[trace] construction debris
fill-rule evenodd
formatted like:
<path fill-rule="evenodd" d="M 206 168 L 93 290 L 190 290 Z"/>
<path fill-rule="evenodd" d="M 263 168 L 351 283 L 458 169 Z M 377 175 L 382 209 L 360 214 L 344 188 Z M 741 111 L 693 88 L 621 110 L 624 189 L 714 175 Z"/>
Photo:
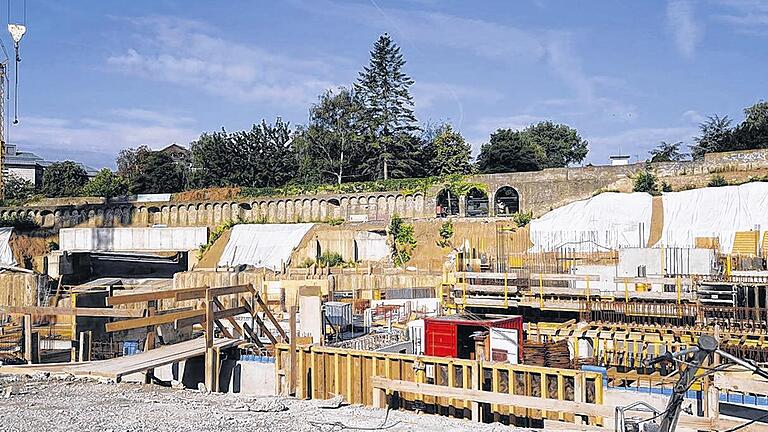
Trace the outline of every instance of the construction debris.
<path fill-rule="evenodd" d="M 0 376 L 0 382 L 15 380 L 23 385 L 33 382 L 38 390 L 36 394 L 14 395 L 0 405 L 0 423 L 7 432 L 32 431 L 68 432 L 74 430 L 128 431 L 149 430 L 160 432 L 194 431 L 199 432 L 245 432 L 260 431 L 283 432 L 315 432 L 320 430 L 311 423 L 328 425 L 343 424 L 353 430 L 382 424 L 380 419 L 386 419 L 387 431 L 398 432 L 464 431 L 499 432 L 510 428 L 496 424 L 468 424 L 465 420 L 434 416 L 423 416 L 408 412 L 390 411 L 347 405 L 331 411 L 320 408 L 321 403 L 286 398 L 241 396 L 237 394 L 205 393 L 134 384 L 102 384 L 90 381 L 31 380 L 26 378 Z M 324 430 L 342 430 L 337 427 L 327 426 Z M 233 406 L 242 409 L 232 411 Z"/>

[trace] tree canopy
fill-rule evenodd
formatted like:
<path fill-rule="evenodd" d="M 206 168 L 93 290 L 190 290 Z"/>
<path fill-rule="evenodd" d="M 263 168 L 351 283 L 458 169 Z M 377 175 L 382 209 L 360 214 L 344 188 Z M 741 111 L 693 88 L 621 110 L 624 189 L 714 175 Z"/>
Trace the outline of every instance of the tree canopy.
<path fill-rule="evenodd" d="M 686 155 L 680 152 L 680 148 L 683 143 L 681 142 L 669 143 L 663 140 L 656 148 L 650 151 L 651 156 L 650 162 L 654 163 L 659 162 L 677 162 L 685 159 Z"/>
<path fill-rule="evenodd" d="M 455 131 L 450 124 L 442 124 L 436 131 L 434 137 L 429 144 L 430 154 L 426 162 L 429 175 L 440 176 L 454 174 L 466 174 L 470 173 L 472 169 L 471 158 L 471 147 L 459 132 Z"/>
<path fill-rule="evenodd" d="M 35 193 L 35 186 L 31 181 L 9 172 L 7 172 L 3 174 L 4 176 L 4 193 L 5 201 L 9 201 L 21 203 L 31 198 Z"/>
<path fill-rule="evenodd" d="M 141 158 L 140 162 L 141 170 L 129 179 L 128 188 L 131 194 L 148 193 L 172 193 L 184 190 L 186 182 L 184 168 L 170 156 L 164 153 L 152 151 Z"/>
<path fill-rule="evenodd" d="M 541 169 L 538 151 L 525 136 L 523 132 L 509 129 L 500 129 L 491 135 L 489 143 L 483 144 L 477 159 L 478 170 L 483 173 L 493 173 L 527 171 L 535 171 Z"/>
<path fill-rule="evenodd" d="M 485 173 L 492 173 L 522 171 L 533 171 L 547 168 L 564 167 L 572 163 L 580 162 L 585 158 L 588 151 L 588 142 L 581 138 L 577 131 L 569 126 L 548 121 L 544 121 L 530 126 L 520 131 L 508 129 L 500 129 L 491 135 L 490 142 L 482 146 L 477 162 L 478 171 Z"/>
<path fill-rule="evenodd" d="M 299 171 L 303 181 L 309 183 L 320 183 L 333 182 L 340 184 L 345 180 L 359 178 L 359 173 L 352 169 L 359 165 L 365 153 L 363 145 L 363 135 L 365 131 L 363 126 L 364 108 L 361 100 L 352 89 L 342 87 L 335 91 L 327 91 L 319 97 L 318 102 L 310 108 L 309 121 L 307 125 L 298 129 L 293 142 L 299 164 Z"/>
<path fill-rule="evenodd" d="M 369 150 L 361 163 L 362 172 L 372 179 L 386 179 L 390 177 L 405 177 L 414 171 L 414 138 L 411 134 L 418 129 L 413 109 L 413 100 L 409 90 L 414 81 L 401 70 L 406 63 L 399 49 L 386 32 L 376 41 L 370 54 L 370 62 L 360 73 L 354 87 L 364 106 L 365 114 L 364 119 L 366 144 Z"/>
<path fill-rule="evenodd" d="M 84 195 L 108 198 L 124 195 L 128 192 L 128 181 L 121 176 L 116 174 L 107 168 L 101 170 L 84 186 L 82 191 Z"/>
<path fill-rule="evenodd" d="M 81 194 L 83 186 L 88 182 L 88 178 L 87 173 L 82 166 L 72 161 L 66 161 L 62 162 L 57 162 L 53 163 L 46 168 L 43 177 L 43 193 L 48 197 L 62 197 L 77 196 Z"/>
<path fill-rule="evenodd" d="M 699 125 L 700 133 L 695 139 L 695 145 L 691 146 L 691 152 L 694 159 L 700 159 L 705 153 L 727 151 L 735 149 L 735 142 L 733 138 L 732 121 L 728 116 L 721 117 L 717 115 L 712 115 L 704 122 Z"/>
<path fill-rule="evenodd" d="M 707 153 L 768 148 L 768 102 L 760 101 L 751 106 L 744 109 L 745 119 L 739 124 L 733 127 L 733 121 L 727 116 L 721 117 L 715 114 L 699 125 L 700 133 L 694 140 L 695 144 L 691 146 L 691 152 L 695 160 Z"/>
<path fill-rule="evenodd" d="M 264 121 L 248 130 L 227 133 L 223 128 L 220 132 L 202 134 L 198 140 L 192 143 L 193 183 L 196 187 L 227 186 L 270 187 L 281 186 L 296 177 L 296 158 L 291 142 L 291 132 L 288 124 L 278 117 L 273 125 Z"/>
<path fill-rule="evenodd" d="M 572 163 L 582 162 L 588 153 L 588 142 L 582 138 L 574 128 L 563 124 L 557 124 L 551 121 L 544 121 L 530 126 L 522 131 L 525 138 L 535 150 L 538 156 L 540 168 L 550 168 L 565 167 Z"/>

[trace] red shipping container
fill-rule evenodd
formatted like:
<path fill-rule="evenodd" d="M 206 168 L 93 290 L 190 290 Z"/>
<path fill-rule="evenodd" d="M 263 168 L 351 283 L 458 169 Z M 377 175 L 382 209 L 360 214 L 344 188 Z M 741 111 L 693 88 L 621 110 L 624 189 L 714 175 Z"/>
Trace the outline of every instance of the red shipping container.
<path fill-rule="evenodd" d="M 522 362 L 523 356 L 523 318 L 517 315 L 501 318 L 478 319 L 463 315 L 450 315 L 439 317 L 424 318 L 425 332 L 425 355 L 458 358 L 470 358 L 464 355 L 473 343 L 469 335 L 479 330 L 494 328 L 517 330 L 518 361 Z"/>

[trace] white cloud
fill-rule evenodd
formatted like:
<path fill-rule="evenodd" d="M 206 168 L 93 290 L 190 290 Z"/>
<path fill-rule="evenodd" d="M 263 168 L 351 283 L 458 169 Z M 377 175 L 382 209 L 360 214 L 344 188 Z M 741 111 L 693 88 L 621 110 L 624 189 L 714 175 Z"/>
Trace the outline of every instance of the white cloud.
<path fill-rule="evenodd" d="M 609 155 L 621 153 L 630 155 L 634 158 L 638 157 L 640 161 L 647 159 L 649 151 L 658 145 L 661 141 L 674 142 L 681 141 L 686 144 L 690 144 L 698 132 L 697 128 L 689 126 L 681 126 L 679 127 L 641 128 L 630 129 L 616 134 L 608 135 L 587 137 L 590 149 L 589 158 L 593 163 L 605 163 Z"/>
<path fill-rule="evenodd" d="M 701 40 L 703 35 L 703 27 L 695 20 L 693 3 L 689 0 L 670 0 L 667 6 L 666 14 L 667 16 L 667 25 L 674 38 L 675 44 L 678 50 L 685 58 L 693 58 L 697 46 Z"/>
<path fill-rule="evenodd" d="M 727 12 L 714 17 L 721 21 L 731 25 L 738 32 L 752 34 L 768 35 L 768 2 L 761 0 L 721 0 L 721 4 L 726 8 Z"/>
<path fill-rule="evenodd" d="M 706 117 L 698 112 L 694 110 L 689 110 L 682 113 L 682 118 L 687 122 L 698 125 L 705 121 Z"/>
<path fill-rule="evenodd" d="M 190 118 L 140 109 L 113 110 L 111 119 L 89 118 L 77 120 L 30 116 L 25 118 L 23 122 L 11 130 L 11 141 L 19 145 L 20 149 L 40 152 L 44 158 L 56 160 L 72 159 L 99 166 L 113 166 L 115 155 L 123 148 L 144 145 L 158 149 L 175 142 L 185 145 L 199 135 L 198 130 L 189 126 Z"/>
<path fill-rule="evenodd" d="M 299 1 L 300 6 L 314 13 L 329 15 L 355 21 L 393 33 L 400 42 L 418 55 L 420 45 L 424 44 L 450 48 L 456 57 L 465 57 L 459 50 L 499 63 L 504 67 L 514 68 L 522 65 L 544 63 L 574 93 L 563 98 L 564 105 L 579 108 L 579 114 L 599 112 L 625 119 L 635 108 L 601 94 L 598 88 L 606 83 L 610 86 L 616 86 L 617 79 L 600 75 L 592 76 L 585 72 L 576 49 L 572 46 L 570 33 L 535 29 L 530 30 L 483 20 L 460 17 L 434 12 L 379 7 L 377 3 L 372 5 L 315 0 L 310 1 Z"/>
<path fill-rule="evenodd" d="M 330 64 L 320 60 L 305 60 L 275 53 L 259 47 L 242 44 L 215 36 L 215 30 L 203 23 L 166 17 L 153 17 L 127 20 L 141 34 L 142 46 L 130 48 L 123 53 L 110 56 L 106 61 L 111 68 L 124 73 L 162 82 L 200 89 L 210 94 L 242 102 L 268 101 L 282 105 L 305 106 L 316 98 L 324 89 L 334 87 Z"/>

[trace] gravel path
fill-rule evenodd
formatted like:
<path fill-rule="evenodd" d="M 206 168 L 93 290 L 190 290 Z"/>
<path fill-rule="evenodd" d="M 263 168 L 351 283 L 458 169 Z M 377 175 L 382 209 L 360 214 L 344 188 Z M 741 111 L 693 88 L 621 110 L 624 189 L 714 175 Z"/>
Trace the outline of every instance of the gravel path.
<path fill-rule="evenodd" d="M 257 431 L 321 431 L 326 432 L 365 430 L 432 432 L 463 431 L 490 432 L 508 431 L 514 428 L 497 424 L 478 424 L 463 420 L 397 411 L 387 411 L 357 406 L 345 406 L 335 409 L 322 409 L 323 401 L 305 401 L 276 397 L 252 397 L 234 394 L 210 394 L 197 391 L 172 389 L 152 385 L 103 383 L 85 380 L 36 377 L 0 376 L 0 432 L 32 431 L 103 432 L 166 431 L 214 431 L 218 432 Z"/>

